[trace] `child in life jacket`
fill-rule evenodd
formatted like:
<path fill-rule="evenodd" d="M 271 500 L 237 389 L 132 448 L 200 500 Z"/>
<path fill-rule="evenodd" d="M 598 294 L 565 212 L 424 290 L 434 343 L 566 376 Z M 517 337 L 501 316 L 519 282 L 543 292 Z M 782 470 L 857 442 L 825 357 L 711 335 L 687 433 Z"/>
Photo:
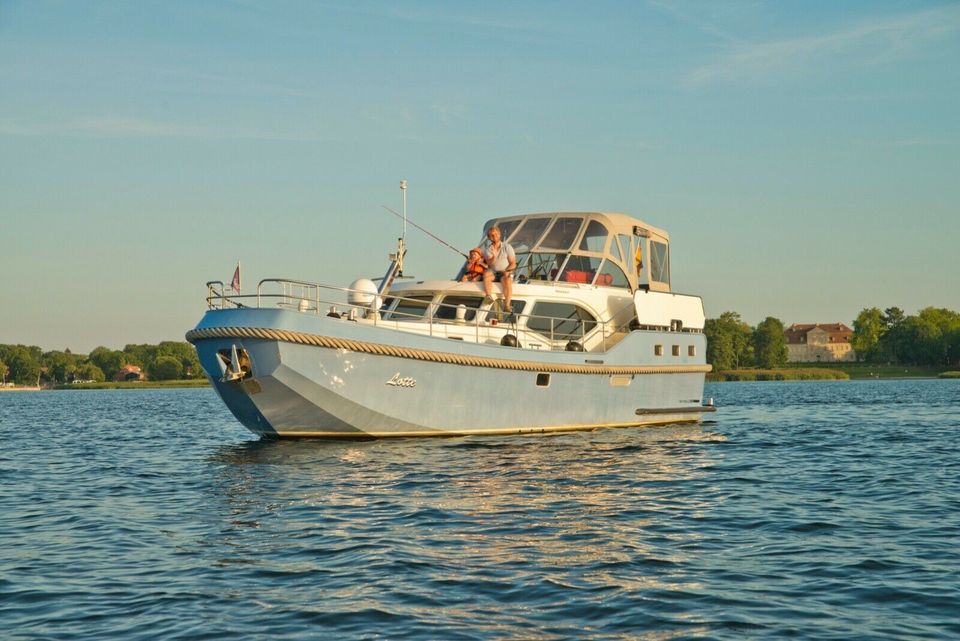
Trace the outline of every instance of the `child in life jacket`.
<path fill-rule="evenodd" d="M 468 260 L 464 274 L 461 279 L 461 282 L 482 281 L 484 273 L 487 268 L 487 263 L 483 260 L 480 248 L 474 248 L 470 250 Z"/>

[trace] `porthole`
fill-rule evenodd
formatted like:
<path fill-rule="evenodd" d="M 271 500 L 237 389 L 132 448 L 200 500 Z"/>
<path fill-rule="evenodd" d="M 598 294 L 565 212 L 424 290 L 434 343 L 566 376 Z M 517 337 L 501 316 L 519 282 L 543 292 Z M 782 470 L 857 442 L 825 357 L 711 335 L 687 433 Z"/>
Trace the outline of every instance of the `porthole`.
<path fill-rule="evenodd" d="M 550 373 L 537 373 L 536 384 L 539 387 L 548 387 L 550 383 Z"/>

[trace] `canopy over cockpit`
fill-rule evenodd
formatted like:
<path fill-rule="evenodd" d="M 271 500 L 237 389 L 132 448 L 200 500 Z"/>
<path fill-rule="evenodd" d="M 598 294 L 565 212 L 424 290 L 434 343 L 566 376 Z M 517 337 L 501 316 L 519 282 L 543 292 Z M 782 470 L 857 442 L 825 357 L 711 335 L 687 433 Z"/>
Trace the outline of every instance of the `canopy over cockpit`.
<path fill-rule="evenodd" d="M 495 223 L 501 230 L 503 239 L 512 245 L 517 257 L 516 281 L 521 283 L 536 281 L 569 282 L 635 290 L 670 291 L 669 237 L 666 231 L 650 226 L 642 221 L 622 213 L 578 212 L 554 212 L 502 217 L 489 220 L 484 226 L 484 234 Z"/>

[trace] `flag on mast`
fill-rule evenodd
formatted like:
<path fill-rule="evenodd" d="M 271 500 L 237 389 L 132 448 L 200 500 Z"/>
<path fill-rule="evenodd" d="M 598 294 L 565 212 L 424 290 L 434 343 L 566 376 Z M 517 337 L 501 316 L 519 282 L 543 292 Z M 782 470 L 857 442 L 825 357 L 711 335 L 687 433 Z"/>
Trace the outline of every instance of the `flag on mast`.
<path fill-rule="evenodd" d="M 238 261 L 237 265 L 232 278 L 231 284 L 231 288 L 236 291 L 237 295 L 241 293 L 241 268 L 240 261 Z"/>

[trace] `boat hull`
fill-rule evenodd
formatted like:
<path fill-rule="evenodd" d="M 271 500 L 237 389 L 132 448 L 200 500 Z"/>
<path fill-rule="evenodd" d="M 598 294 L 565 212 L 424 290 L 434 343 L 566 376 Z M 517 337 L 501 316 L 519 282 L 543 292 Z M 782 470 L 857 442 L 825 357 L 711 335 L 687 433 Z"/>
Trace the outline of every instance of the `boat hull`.
<path fill-rule="evenodd" d="M 704 374 L 710 367 L 696 362 L 637 365 L 639 353 L 653 353 L 652 341 L 664 339 L 638 331 L 606 355 L 605 363 L 590 359 L 591 354 L 512 349 L 423 336 L 415 337 L 346 321 L 261 310 L 221 310 L 209 312 L 189 336 L 215 389 L 239 421 L 254 433 L 268 437 L 365 438 L 538 433 L 696 421 L 714 408 L 702 406 Z M 250 371 L 237 380 L 225 380 L 222 355 L 239 349 L 251 364 Z M 689 334 L 683 340 L 702 341 L 702 335 Z M 389 339 L 403 335 L 403 348 Z"/>

